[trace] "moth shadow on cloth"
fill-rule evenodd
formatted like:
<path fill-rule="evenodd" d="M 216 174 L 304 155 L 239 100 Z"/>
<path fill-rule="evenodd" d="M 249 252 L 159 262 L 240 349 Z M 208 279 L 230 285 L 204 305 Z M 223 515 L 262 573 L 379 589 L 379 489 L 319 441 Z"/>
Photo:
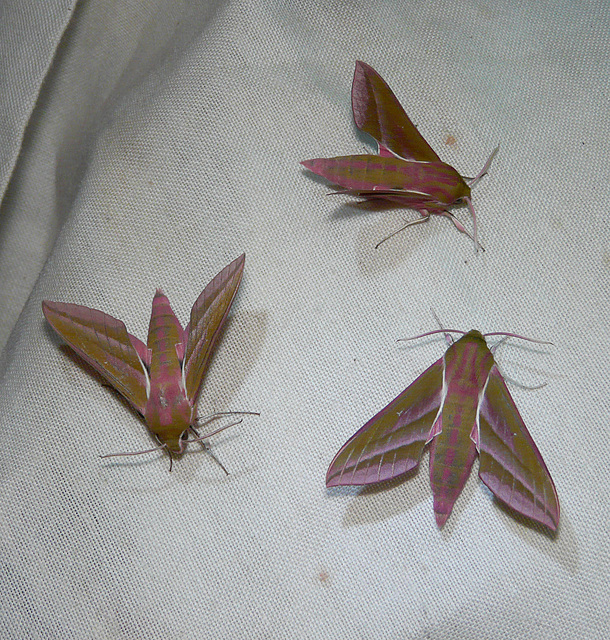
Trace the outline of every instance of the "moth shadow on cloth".
<path fill-rule="evenodd" d="M 513 533 L 523 540 L 523 542 L 543 553 L 560 565 L 571 575 L 579 574 L 580 563 L 577 540 L 574 529 L 564 507 L 561 516 L 561 522 L 557 531 L 553 532 L 546 527 L 520 514 L 496 498 L 486 486 L 482 485 L 482 489 L 491 504 L 492 517 L 496 517 Z M 496 510 L 500 511 L 504 517 L 500 517 Z"/>
<path fill-rule="evenodd" d="M 365 525 L 390 519 L 412 509 L 418 504 L 430 499 L 427 474 L 418 474 L 419 469 L 415 468 L 400 477 L 373 485 L 361 487 L 334 487 L 327 489 L 327 494 L 332 497 L 353 496 L 343 515 L 343 525 L 348 527 Z M 418 481 L 414 480 L 418 476 Z"/>
<path fill-rule="evenodd" d="M 346 510 L 343 520 L 345 526 L 358 526 L 392 519 L 414 509 L 417 505 L 427 502 L 431 502 L 428 461 L 429 459 L 428 448 L 426 448 L 422 458 L 421 473 L 418 466 L 398 478 L 362 488 Z M 468 504 L 473 497 L 480 483 L 477 478 L 470 477 L 453 509 L 453 518 L 448 520 L 440 532 L 445 535 L 450 535 L 459 522 L 461 513 L 466 509 Z M 439 531 L 432 515 L 429 522 L 434 531 Z M 427 519 L 427 509 L 424 515 Z"/>
<path fill-rule="evenodd" d="M 331 215 L 332 220 L 345 220 L 359 217 L 360 223 L 355 249 L 358 265 L 363 275 L 372 276 L 393 271 L 398 265 L 408 260 L 410 255 L 419 249 L 424 241 L 431 237 L 433 221 L 426 221 L 404 230 L 377 247 L 379 243 L 408 222 L 417 221 L 423 217 L 416 211 L 388 201 L 366 201 L 342 203 Z"/>

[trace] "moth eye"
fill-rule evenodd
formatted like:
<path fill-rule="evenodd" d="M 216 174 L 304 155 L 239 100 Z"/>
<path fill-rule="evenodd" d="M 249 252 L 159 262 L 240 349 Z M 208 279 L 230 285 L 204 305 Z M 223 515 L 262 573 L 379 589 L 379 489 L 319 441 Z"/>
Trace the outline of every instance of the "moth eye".
<path fill-rule="evenodd" d="M 185 431 L 183 431 L 180 437 L 181 440 L 187 440 L 188 434 L 186 429 Z"/>

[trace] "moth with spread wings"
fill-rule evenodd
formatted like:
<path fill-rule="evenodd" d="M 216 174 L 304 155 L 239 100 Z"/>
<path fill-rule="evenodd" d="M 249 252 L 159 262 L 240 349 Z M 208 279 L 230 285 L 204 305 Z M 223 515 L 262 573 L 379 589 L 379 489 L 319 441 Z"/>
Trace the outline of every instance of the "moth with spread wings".
<path fill-rule="evenodd" d="M 153 299 L 147 344 L 127 332 L 123 322 L 103 312 L 80 305 L 48 301 L 42 303 L 43 313 L 52 327 L 82 358 L 102 375 L 111 386 L 122 395 L 144 419 L 148 428 L 169 455 L 183 453 L 188 442 L 200 441 L 214 433 L 202 437 L 195 431 L 197 398 L 203 377 L 241 281 L 245 260 L 244 253 L 221 271 L 206 287 L 192 307 L 189 324 L 183 329 L 171 308 L 168 298 L 158 289 Z M 197 438 L 188 440 L 189 433 L 194 434 Z"/>
<path fill-rule="evenodd" d="M 555 487 L 547 468 L 518 411 L 482 334 L 474 329 L 449 346 L 443 357 L 436 362 L 385 408 L 362 427 L 339 451 L 330 465 L 326 479 L 327 486 L 373 484 L 401 476 L 418 465 L 425 446 L 430 442 L 430 477 L 434 500 L 434 510 L 438 527 L 444 525 L 469 475 L 477 452 L 480 460 L 479 476 L 496 497 L 513 509 L 555 531 L 559 522 L 559 506 Z"/>
<path fill-rule="evenodd" d="M 428 220 L 432 214 L 445 216 L 452 220 L 457 229 L 471 238 L 478 250 L 476 215 L 470 199 L 471 189 L 487 171 L 497 150 L 493 152 L 480 173 L 468 182 L 452 167 L 441 160 L 412 123 L 390 88 L 377 72 L 367 64 L 357 60 L 352 89 L 352 107 L 354 119 L 358 128 L 372 136 L 378 142 L 378 155 L 357 155 L 312 159 L 301 162 L 306 168 L 344 189 L 338 192 L 374 200 L 386 200 L 417 210 L 423 217 L 410 222 L 383 240 L 378 245 L 411 225 Z M 467 204 L 473 217 L 474 227 L 473 237 L 447 208 L 462 202 Z"/>

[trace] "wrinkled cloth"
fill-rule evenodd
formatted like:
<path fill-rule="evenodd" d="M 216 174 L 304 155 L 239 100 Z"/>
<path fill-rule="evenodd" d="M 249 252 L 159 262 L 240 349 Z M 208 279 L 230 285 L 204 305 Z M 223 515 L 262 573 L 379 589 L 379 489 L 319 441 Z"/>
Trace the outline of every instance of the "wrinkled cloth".
<path fill-rule="evenodd" d="M 4 638 L 120 638 L 147 639 L 337 638 L 510 640 L 605 637 L 609 626 L 609 374 L 607 361 L 609 252 L 608 202 L 610 13 L 607 3 L 319 2 L 234 2 L 3 0 L 0 25 L 0 284 L 1 314 L 0 445 L 0 635 Z M 513 332 L 553 342 L 549 347 L 510 339 L 496 354 L 517 405 L 556 483 L 562 519 L 556 538 L 501 509 L 474 472 L 442 532 L 435 525 L 426 454 L 416 475 L 372 489 L 325 489 L 325 471 L 340 445 L 445 351 L 443 336 L 395 343 L 438 327 L 432 309 L 447 328 Z M 211 440 L 212 451 L 229 471 L 229 476 L 197 445 L 172 465 L 164 453 L 101 460 L 99 455 L 154 447 L 143 421 L 64 346 L 41 316 L 43 298 L 95 307 L 123 320 L 130 332 L 145 341 L 153 291 L 163 288 L 184 326 L 193 302 L 213 276 L 244 251 L 247 255 L 243 283 L 200 395 L 199 415 L 232 410 L 261 411 Z M 377 242 L 419 214 L 412 210 L 358 206 L 347 196 L 325 197 L 331 187 L 298 165 L 305 159 L 376 151 L 374 143 L 352 124 L 350 92 L 355 60 L 365 60 L 383 76 L 436 153 L 466 176 L 475 176 L 497 143 L 501 148 L 488 174 L 472 191 L 484 253 L 443 217 L 409 228 L 374 250 Z M 453 213 L 472 231 L 468 209 L 459 206 Z"/>

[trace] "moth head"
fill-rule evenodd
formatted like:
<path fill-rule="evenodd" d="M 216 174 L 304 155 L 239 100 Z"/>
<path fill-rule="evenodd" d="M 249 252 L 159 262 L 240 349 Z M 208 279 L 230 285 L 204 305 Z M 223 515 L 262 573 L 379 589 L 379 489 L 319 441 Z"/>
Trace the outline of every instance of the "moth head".
<path fill-rule="evenodd" d="M 172 453 L 177 454 L 182 454 L 186 447 L 186 442 L 188 434 L 188 430 L 184 430 L 178 437 L 170 437 L 162 442 L 168 450 Z"/>

